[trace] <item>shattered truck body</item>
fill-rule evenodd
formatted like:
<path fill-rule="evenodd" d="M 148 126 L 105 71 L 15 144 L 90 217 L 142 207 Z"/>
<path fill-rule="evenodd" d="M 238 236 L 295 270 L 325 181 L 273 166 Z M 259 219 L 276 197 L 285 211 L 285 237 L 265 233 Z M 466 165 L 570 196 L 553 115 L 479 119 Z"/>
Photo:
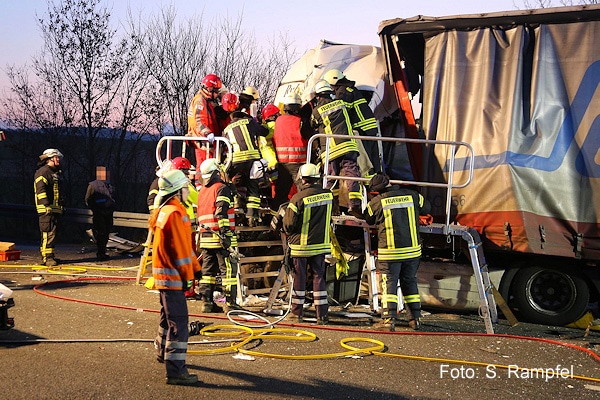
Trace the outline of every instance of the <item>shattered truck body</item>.
<path fill-rule="evenodd" d="M 452 191 L 452 222 L 475 228 L 480 233 L 488 265 L 502 274 L 500 282 L 493 281 L 523 321 L 552 324 L 566 324 L 579 319 L 598 298 L 600 273 L 600 6 L 582 6 L 434 18 L 422 16 L 382 21 L 379 31 L 389 82 L 394 86 L 407 137 L 466 142 L 474 148 L 473 179 L 469 186 Z M 448 179 L 447 147 L 430 146 L 408 147 L 417 157 L 410 157 L 415 180 L 432 181 Z M 435 218 L 443 218 L 444 195 L 427 187 L 424 192 L 433 205 Z M 467 157 L 458 153 L 454 169 L 457 175 L 471 168 Z M 416 94 L 422 107 L 414 108 Z M 443 281 L 446 277 L 440 274 L 436 279 Z"/>

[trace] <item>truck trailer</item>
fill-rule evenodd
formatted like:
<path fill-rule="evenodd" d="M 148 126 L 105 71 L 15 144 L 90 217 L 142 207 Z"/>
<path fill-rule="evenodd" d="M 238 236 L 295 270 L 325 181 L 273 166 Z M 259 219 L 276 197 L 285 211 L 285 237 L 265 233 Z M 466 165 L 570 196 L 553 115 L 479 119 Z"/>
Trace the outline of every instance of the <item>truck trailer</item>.
<path fill-rule="evenodd" d="M 442 17 L 420 16 L 382 21 L 378 31 L 388 79 L 394 90 L 406 138 L 466 142 L 474 148 L 474 159 L 458 153 L 451 171 L 446 146 L 406 144 L 413 179 L 419 181 L 447 181 L 449 173 L 457 174 L 472 169 L 474 177 L 469 185 L 452 191 L 451 222 L 474 228 L 481 237 L 487 263 L 499 291 L 521 320 L 536 323 L 562 325 L 577 321 L 598 302 L 600 290 L 600 27 L 600 5 L 589 5 Z M 446 250 L 452 255 L 429 258 L 457 260 L 468 253 L 452 240 L 424 235 L 424 248 L 435 253 L 439 249 Z M 437 295 L 441 306 L 445 301 L 437 289 L 456 272 L 453 267 L 444 267 L 430 274 L 437 288 L 425 288 L 425 298 Z M 425 187 L 422 191 L 432 204 L 434 220 L 446 219 L 443 195 L 438 189 Z M 424 261 L 420 274 L 434 267 Z M 461 303 L 455 295 L 450 305 Z"/>

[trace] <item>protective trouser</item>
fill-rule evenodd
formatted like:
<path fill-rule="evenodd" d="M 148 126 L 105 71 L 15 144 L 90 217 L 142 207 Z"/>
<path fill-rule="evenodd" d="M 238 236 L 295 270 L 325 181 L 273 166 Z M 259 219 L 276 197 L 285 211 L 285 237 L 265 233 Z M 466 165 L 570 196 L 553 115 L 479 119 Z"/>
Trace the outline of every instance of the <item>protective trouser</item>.
<path fill-rule="evenodd" d="M 358 152 L 349 152 L 333 160 L 330 160 L 328 168 L 328 174 L 332 175 L 348 177 L 361 177 L 357 161 Z M 362 209 L 362 195 L 359 181 L 355 180 L 344 180 L 348 192 L 349 200 L 349 208 L 355 208 Z M 331 189 L 335 182 L 335 180 L 328 180 L 326 185 L 328 189 Z M 331 190 L 336 198 L 339 194 L 339 186 Z"/>
<path fill-rule="evenodd" d="M 39 227 L 41 235 L 40 251 L 43 264 L 49 259 L 54 259 L 54 248 L 58 223 L 59 214 L 54 213 L 48 214 L 38 214 L 39 220 Z"/>
<path fill-rule="evenodd" d="M 237 287 L 237 264 L 231 261 L 228 251 L 223 249 L 202 249 L 202 277 L 199 282 L 198 288 L 198 292 L 204 301 L 213 302 L 213 292 L 216 290 L 222 292 L 230 304 L 235 303 Z"/>
<path fill-rule="evenodd" d="M 299 169 L 303 164 L 297 163 L 280 163 L 277 165 L 278 171 L 278 178 L 275 183 L 275 195 L 272 202 L 271 209 L 276 213 L 281 205 L 289 201 L 289 193 L 294 185 L 298 186 L 297 181 L 298 183 L 297 177 Z"/>
<path fill-rule="evenodd" d="M 397 287 L 399 279 L 404 302 L 407 307 L 412 314 L 412 318 L 417 319 L 421 317 L 421 305 L 416 276 L 420 261 L 420 257 L 392 262 L 378 260 L 378 264 L 381 275 L 383 292 L 382 297 L 382 318 L 397 318 L 398 302 Z"/>
<path fill-rule="evenodd" d="M 325 254 L 308 257 L 293 257 L 294 275 L 292 297 L 292 306 L 291 311 L 294 315 L 303 316 L 303 307 L 305 302 L 306 292 L 307 268 L 310 267 L 313 274 L 313 294 L 314 302 L 317 318 L 326 317 L 328 312 L 328 306 L 325 276 L 326 269 L 325 264 Z"/>
<path fill-rule="evenodd" d="M 254 161 L 243 161 L 245 162 L 234 163 L 230 166 L 229 175 L 232 178 L 238 174 L 240 174 L 241 180 L 240 185 L 246 187 L 247 191 L 247 200 L 246 204 L 247 210 L 247 218 L 258 218 L 259 210 L 261 202 L 259 180 L 250 178 L 250 171 Z"/>
<path fill-rule="evenodd" d="M 185 295 L 183 291 L 175 290 L 160 290 L 160 301 L 161 307 L 158 334 L 155 340 L 155 345 L 158 357 L 164 359 L 166 368 L 167 377 L 174 377 L 188 373 L 186 365 L 186 356 L 189 334 L 188 322 L 189 322 L 187 305 Z"/>

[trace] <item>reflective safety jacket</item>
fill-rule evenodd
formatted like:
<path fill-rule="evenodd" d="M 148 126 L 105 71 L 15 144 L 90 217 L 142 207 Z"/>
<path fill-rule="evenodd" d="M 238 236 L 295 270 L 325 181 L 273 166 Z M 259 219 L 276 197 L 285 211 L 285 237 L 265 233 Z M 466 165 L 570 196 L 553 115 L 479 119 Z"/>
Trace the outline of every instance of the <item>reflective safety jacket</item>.
<path fill-rule="evenodd" d="M 283 114 L 277 118 L 273 138 L 273 142 L 279 163 L 306 163 L 307 149 L 307 145 L 308 141 L 301 136 L 301 117 L 297 115 Z"/>
<path fill-rule="evenodd" d="M 394 185 L 388 188 L 387 191 L 376 196 L 369 202 L 364 213 L 366 222 L 370 225 L 376 225 L 378 232 L 378 259 L 382 261 L 394 261 L 421 257 L 421 248 L 419 232 L 419 215 L 425 215 L 430 211 L 430 206 L 423 196 L 413 190 Z"/>
<path fill-rule="evenodd" d="M 41 167 L 35 172 L 34 179 L 34 189 L 36 210 L 38 214 L 46 214 L 46 207 L 50 207 L 52 213 L 61 214 L 63 213 L 63 200 L 61 196 L 59 173 L 61 171 L 52 168 L 46 164 Z"/>
<path fill-rule="evenodd" d="M 223 248 L 218 234 L 226 235 L 230 238 L 232 247 L 237 247 L 237 239 L 234 233 L 235 227 L 235 213 L 233 196 L 230 187 L 217 176 L 200 189 L 198 193 L 198 206 L 197 211 L 199 228 L 200 232 L 199 239 L 199 247 L 205 249 L 219 249 Z"/>
<path fill-rule="evenodd" d="M 316 183 L 311 185 L 307 185 L 299 192 L 292 197 L 284 215 L 283 222 L 284 231 L 287 235 L 292 257 L 309 257 L 321 254 L 327 254 L 331 253 L 331 238 L 330 236 L 333 195 L 331 191 L 327 189 L 323 189 L 319 183 Z"/>
<path fill-rule="evenodd" d="M 233 155 L 232 162 L 237 163 L 247 161 L 259 160 L 261 158 L 258 146 L 258 137 L 268 135 L 268 129 L 260 124 L 248 114 L 241 112 L 234 112 L 232 115 L 232 122 L 223 130 L 223 135 L 231 142 Z"/>
<path fill-rule="evenodd" d="M 221 135 L 221 129 L 215 108 L 213 102 L 203 96 L 200 90 L 192 100 L 189 107 L 187 116 L 188 120 L 188 135 L 195 136 L 206 137 L 210 132 L 217 136 Z"/>
<path fill-rule="evenodd" d="M 344 101 L 348 109 L 353 129 L 358 131 L 359 135 L 376 136 L 378 132 L 378 125 L 373 111 L 368 104 L 368 102 L 356 87 L 354 87 L 354 81 L 346 80 L 341 80 L 336 86 L 336 98 Z"/>
<path fill-rule="evenodd" d="M 276 125 L 276 121 L 269 121 L 264 125 L 268 129 L 268 133 L 266 137 L 260 136 L 258 137 L 258 141 L 261 157 L 267 161 L 267 167 L 272 168 L 276 166 L 278 161 L 275 151 L 273 143 L 273 139 L 274 131 Z"/>
<path fill-rule="evenodd" d="M 158 215 L 154 221 L 151 217 L 150 227 L 153 231 L 152 260 L 152 273 L 156 289 L 163 290 L 186 290 L 187 281 L 194 280 L 194 272 L 201 270 L 190 240 L 192 232 L 190 220 L 185 209 L 179 200 L 173 196 L 157 211 Z"/>
<path fill-rule="evenodd" d="M 315 108 L 313 110 L 311 120 L 311 125 L 314 129 L 318 129 L 319 133 L 324 134 L 347 135 L 349 139 L 329 139 L 329 160 L 333 160 L 350 152 L 358 152 L 358 147 L 356 141 L 350 138 L 354 135 L 348 110 L 343 100 L 334 100 L 323 98 L 319 98 Z M 321 138 L 320 142 L 321 150 L 321 158 L 324 159 L 326 150 L 326 138 Z"/>
<path fill-rule="evenodd" d="M 159 191 L 158 184 L 159 179 L 160 178 L 156 177 L 151 184 L 147 198 L 147 203 L 149 211 L 155 210 L 154 201 Z"/>

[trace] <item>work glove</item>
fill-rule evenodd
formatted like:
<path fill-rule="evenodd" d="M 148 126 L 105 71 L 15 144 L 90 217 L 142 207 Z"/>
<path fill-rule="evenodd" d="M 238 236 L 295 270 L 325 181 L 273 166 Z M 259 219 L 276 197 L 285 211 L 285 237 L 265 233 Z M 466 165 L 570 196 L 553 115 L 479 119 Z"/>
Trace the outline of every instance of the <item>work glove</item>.
<path fill-rule="evenodd" d="M 211 145 L 214 141 L 214 137 L 215 137 L 214 133 L 210 132 L 212 133 L 207 134 L 206 137 Z"/>

